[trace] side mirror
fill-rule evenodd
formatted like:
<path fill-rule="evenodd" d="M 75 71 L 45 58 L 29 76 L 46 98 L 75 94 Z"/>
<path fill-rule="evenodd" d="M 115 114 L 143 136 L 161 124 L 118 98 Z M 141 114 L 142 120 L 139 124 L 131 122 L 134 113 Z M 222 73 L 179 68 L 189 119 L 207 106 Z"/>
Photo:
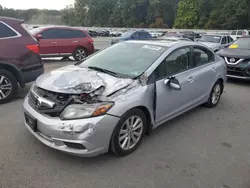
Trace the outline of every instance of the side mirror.
<path fill-rule="evenodd" d="M 41 34 L 37 34 L 39 35 L 36 35 L 36 39 L 39 40 L 43 39 L 43 36 Z"/>
<path fill-rule="evenodd" d="M 181 90 L 181 86 L 179 82 L 176 78 L 172 77 L 170 78 L 165 80 L 164 83 L 164 84 L 169 86 L 171 89 L 176 90 Z"/>

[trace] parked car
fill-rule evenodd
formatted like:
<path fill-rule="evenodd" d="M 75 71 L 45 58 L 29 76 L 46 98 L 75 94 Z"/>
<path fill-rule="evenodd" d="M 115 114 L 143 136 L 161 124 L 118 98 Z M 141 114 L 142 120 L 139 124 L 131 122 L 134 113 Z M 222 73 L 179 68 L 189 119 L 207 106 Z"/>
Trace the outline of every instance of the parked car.
<path fill-rule="evenodd" d="M 145 40 L 152 39 L 152 38 L 151 34 L 148 31 L 142 30 L 138 31 L 129 31 L 121 35 L 121 37 L 117 37 L 113 39 L 112 38 L 111 45 L 112 45 L 119 42 L 123 41 L 132 40 Z"/>
<path fill-rule="evenodd" d="M 186 38 L 193 40 L 191 41 L 195 41 L 195 39 L 197 39 L 201 37 L 201 35 L 193 31 L 183 31 L 179 33 L 182 34 L 183 37 Z"/>
<path fill-rule="evenodd" d="M 92 37 L 97 37 L 98 36 L 98 32 L 97 32 L 93 30 L 88 30 L 88 34 Z"/>
<path fill-rule="evenodd" d="M 207 35 L 202 35 L 200 39 L 197 41 L 207 46 L 212 50 L 215 52 L 217 52 L 222 49 L 225 48 L 227 48 L 231 43 L 232 45 L 233 39 L 228 35 L 222 35 L 214 34 L 211 34 Z"/>
<path fill-rule="evenodd" d="M 150 31 L 151 36 L 154 38 L 160 37 L 164 35 L 163 32 L 157 31 Z"/>
<path fill-rule="evenodd" d="M 164 36 L 157 39 L 161 40 L 165 41 L 163 40 L 170 41 L 184 41 L 182 40 L 187 41 L 193 41 L 191 39 L 179 37 L 170 37 Z"/>
<path fill-rule="evenodd" d="M 49 27 L 41 27 L 34 29 L 30 31 L 34 37 L 38 40 L 39 40 L 40 52 L 41 57 L 66 57 L 73 56 L 76 61 L 79 61 L 94 53 L 94 47 L 92 38 L 89 35 L 86 31 L 77 28 L 67 27 L 55 26 L 51 26 Z"/>
<path fill-rule="evenodd" d="M 230 37 L 234 39 L 232 40 L 235 40 L 243 36 L 249 35 L 249 31 L 247 30 L 233 30 L 231 33 Z"/>
<path fill-rule="evenodd" d="M 223 58 L 224 58 L 227 65 L 227 77 L 230 78 L 248 80 L 250 80 L 250 63 L 249 65 L 250 59 L 250 36 L 243 36 L 234 42 L 227 48 L 220 51 L 217 53 Z"/>
<path fill-rule="evenodd" d="M 18 90 L 18 86 L 24 88 L 26 83 L 33 81 L 44 72 L 44 67 L 41 61 L 39 54 L 39 47 L 36 39 L 32 37 L 23 25 L 23 20 L 16 19 L 4 17 L 0 17 L 0 104 L 6 103 L 13 99 Z"/>
<path fill-rule="evenodd" d="M 25 124 L 28 129 L 36 138 L 49 147 L 71 154 L 81 156 L 93 156 L 108 152 L 110 149 L 115 155 L 123 156 L 133 152 L 139 145 L 144 135 L 165 122 L 183 113 L 204 103 L 211 108 L 216 106 L 220 99 L 226 79 L 226 66 L 224 60 L 202 45 L 198 43 L 186 41 L 181 41 L 165 43 L 156 41 L 125 41 L 112 46 L 96 54 L 77 64 L 57 69 L 38 78 L 24 101 Z"/>

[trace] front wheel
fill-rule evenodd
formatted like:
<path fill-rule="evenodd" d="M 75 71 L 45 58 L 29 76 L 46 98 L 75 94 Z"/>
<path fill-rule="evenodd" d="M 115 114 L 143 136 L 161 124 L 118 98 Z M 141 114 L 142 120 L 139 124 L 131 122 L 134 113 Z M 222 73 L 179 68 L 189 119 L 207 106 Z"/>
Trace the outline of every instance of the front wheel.
<path fill-rule="evenodd" d="M 6 103 L 10 101 L 14 97 L 17 92 L 18 86 L 18 84 L 13 74 L 8 71 L 4 70 L 0 70 L 0 104 Z"/>
<path fill-rule="evenodd" d="M 118 123 L 114 131 L 111 139 L 110 148 L 113 153 L 118 156 L 123 156 L 127 155 L 131 153 L 138 147 L 141 142 L 143 135 L 145 134 L 146 124 L 147 123 L 145 115 L 141 110 L 137 109 L 133 109 L 128 112 L 124 114 Z"/>
<path fill-rule="evenodd" d="M 223 85 L 221 81 L 217 81 L 213 87 L 208 100 L 206 104 L 205 105 L 210 108 L 216 107 L 220 100 L 222 92 L 223 92 Z"/>
<path fill-rule="evenodd" d="M 73 56 L 76 61 L 80 61 L 84 60 L 87 56 L 87 52 L 84 48 L 80 47 L 79 47 L 74 51 Z"/>

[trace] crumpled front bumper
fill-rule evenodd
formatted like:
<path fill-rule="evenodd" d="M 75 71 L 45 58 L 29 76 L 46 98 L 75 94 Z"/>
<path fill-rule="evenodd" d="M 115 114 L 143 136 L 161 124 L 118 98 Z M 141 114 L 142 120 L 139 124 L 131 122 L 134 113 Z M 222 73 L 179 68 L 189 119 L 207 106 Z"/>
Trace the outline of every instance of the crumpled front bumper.
<path fill-rule="evenodd" d="M 33 131 L 33 130 L 27 123 L 24 117 L 24 122 L 29 131 L 39 140 L 44 144 L 54 149 L 74 155 L 78 156 L 89 157 L 96 156 L 108 152 L 110 140 L 114 129 L 120 118 L 109 115 L 100 116 L 100 117 L 91 118 L 75 120 L 70 120 L 64 121 L 59 118 L 55 118 L 49 117 L 39 113 L 30 106 L 28 101 L 28 97 L 26 97 L 23 104 L 24 112 L 35 119 L 37 123 L 37 131 Z"/>

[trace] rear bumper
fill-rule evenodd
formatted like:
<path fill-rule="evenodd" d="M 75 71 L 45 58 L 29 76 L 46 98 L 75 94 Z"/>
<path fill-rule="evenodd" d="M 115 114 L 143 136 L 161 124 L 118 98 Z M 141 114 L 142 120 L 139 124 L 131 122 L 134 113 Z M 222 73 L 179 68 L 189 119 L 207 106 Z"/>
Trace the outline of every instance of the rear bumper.
<path fill-rule="evenodd" d="M 44 67 L 42 66 L 40 67 L 39 68 L 39 69 L 29 71 L 25 72 L 22 73 L 23 77 L 24 83 L 27 83 L 35 81 L 38 77 L 44 73 Z"/>

